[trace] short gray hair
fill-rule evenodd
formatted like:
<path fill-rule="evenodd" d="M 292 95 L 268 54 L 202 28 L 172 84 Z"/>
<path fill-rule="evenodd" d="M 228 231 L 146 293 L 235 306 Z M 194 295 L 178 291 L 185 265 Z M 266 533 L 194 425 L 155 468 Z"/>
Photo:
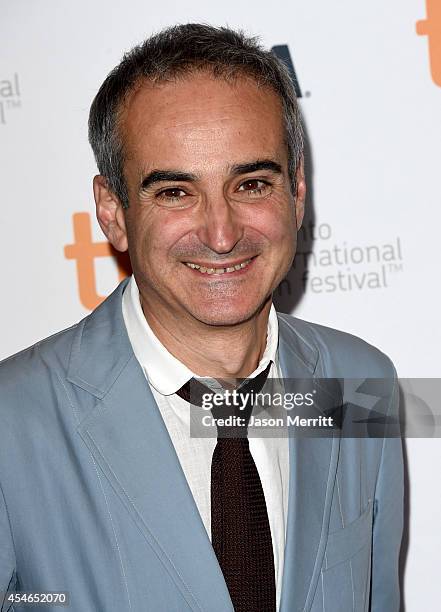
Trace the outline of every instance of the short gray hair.
<path fill-rule="evenodd" d="M 156 83 L 199 70 L 208 70 L 217 78 L 232 80 L 242 75 L 253 78 L 259 86 L 269 87 L 278 95 L 282 103 L 288 153 L 288 169 L 291 179 L 291 189 L 295 195 L 296 183 L 295 174 L 303 154 L 303 131 L 293 83 L 285 64 L 270 51 L 265 50 L 258 41 L 257 37 L 249 37 L 244 32 L 222 27 L 217 28 L 211 25 L 190 23 L 167 28 L 152 36 L 125 54 L 120 62 L 107 76 L 92 103 L 89 116 L 89 139 L 100 174 L 107 179 L 108 187 L 120 200 L 125 209 L 129 204 L 128 192 L 124 174 L 124 147 L 118 128 L 118 121 L 124 100 L 140 81 L 145 80 Z"/>

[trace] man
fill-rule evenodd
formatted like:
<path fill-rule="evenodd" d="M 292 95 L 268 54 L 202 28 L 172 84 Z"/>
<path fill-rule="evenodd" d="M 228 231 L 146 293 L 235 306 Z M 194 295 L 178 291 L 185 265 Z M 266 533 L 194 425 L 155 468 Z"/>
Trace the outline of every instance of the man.
<path fill-rule="evenodd" d="M 386 436 L 369 439 L 329 435 L 323 438 L 263 437 L 223 436 L 190 437 L 189 390 L 203 383 L 221 392 L 226 381 L 247 379 L 238 389 L 260 390 L 268 377 L 289 379 L 378 378 L 387 380 L 383 415 L 391 419 L 396 411 L 396 376 L 389 358 L 354 336 L 275 313 L 271 295 L 291 267 L 306 197 L 300 121 L 295 96 L 285 66 L 251 39 L 225 28 L 189 24 L 165 30 L 131 51 L 105 80 L 90 109 L 90 139 L 101 174 L 93 179 L 97 218 L 106 236 L 117 250 L 129 251 L 134 277 L 123 282 L 105 302 L 80 323 L 6 360 L 1 366 L 0 513 L 0 591 L 68 591 L 73 611 L 149 610 L 156 611 L 359 611 L 393 612 L 399 610 L 398 559 L 402 528 L 402 460 L 400 439 Z M 12 600 L 6 597 L 2 608 L 8 610 Z"/>

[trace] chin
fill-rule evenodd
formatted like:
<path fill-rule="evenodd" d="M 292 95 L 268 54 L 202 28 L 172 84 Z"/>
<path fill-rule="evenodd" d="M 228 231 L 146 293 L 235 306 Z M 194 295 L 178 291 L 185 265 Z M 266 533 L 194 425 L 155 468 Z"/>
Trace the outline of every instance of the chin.
<path fill-rule="evenodd" d="M 189 309 L 189 311 L 194 318 L 207 325 L 216 326 L 229 326 L 238 325 L 252 319 L 262 308 L 266 301 L 255 304 L 242 305 L 239 307 L 234 307 L 230 304 L 228 308 L 225 304 L 221 304 L 212 308 L 202 307 Z"/>

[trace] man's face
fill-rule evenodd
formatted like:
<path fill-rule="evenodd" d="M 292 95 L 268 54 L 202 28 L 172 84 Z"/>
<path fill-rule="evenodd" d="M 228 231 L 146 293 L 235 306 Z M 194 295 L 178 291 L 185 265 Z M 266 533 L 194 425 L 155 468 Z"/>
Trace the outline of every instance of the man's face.
<path fill-rule="evenodd" d="M 295 251 L 297 226 L 301 221 L 304 196 L 303 171 L 299 170 L 297 203 L 291 191 L 281 105 L 277 95 L 265 88 L 260 88 L 251 80 L 239 78 L 233 85 L 204 73 L 198 73 L 178 80 L 154 86 L 142 84 L 129 98 L 120 128 L 125 150 L 125 173 L 131 206 L 118 218 L 123 219 L 132 266 L 143 300 L 144 311 L 156 317 L 172 315 L 181 322 L 189 318 L 210 325 L 233 325 L 249 319 L 270 302 L 271 294 L 290 268 Z M 110 238 L 116 248 L 124 250 L 126 243 L 121 233 L 119 239 Z"/>

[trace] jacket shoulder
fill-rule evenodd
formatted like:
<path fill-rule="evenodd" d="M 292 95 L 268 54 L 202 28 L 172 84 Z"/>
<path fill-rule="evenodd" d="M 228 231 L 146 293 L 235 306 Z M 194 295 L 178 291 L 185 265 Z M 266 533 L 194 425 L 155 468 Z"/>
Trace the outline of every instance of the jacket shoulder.
<path fill-rule="evenodd" d="M 318 353 L 318 367 L 324 371 L 316 373 L 325 376 L 355 378 L 361 377 L 384 378 L 394 378 L 396 374 L 395 368 L 390 358 L 376 347 L 356 335 L 319 324 L 303 320 L 288 314 L 278 313 L 278 317 L 282 327 L 290 329 L 302 342 L 306 343 L 312 352 Z"/>
<path fill-rule="evenodd" d="M 64 378 L 68 368 L 72 343 L 78 328 L 83 322 L 82 321 L 37 342 L 33 345 L 18 352 L 0 361 L 0 384 L 2 401 L 10 394 L 15 397 L 19 391 L 21 395 L 28 389 L 37 389 L 40 382 L 57 375 Z"/>

